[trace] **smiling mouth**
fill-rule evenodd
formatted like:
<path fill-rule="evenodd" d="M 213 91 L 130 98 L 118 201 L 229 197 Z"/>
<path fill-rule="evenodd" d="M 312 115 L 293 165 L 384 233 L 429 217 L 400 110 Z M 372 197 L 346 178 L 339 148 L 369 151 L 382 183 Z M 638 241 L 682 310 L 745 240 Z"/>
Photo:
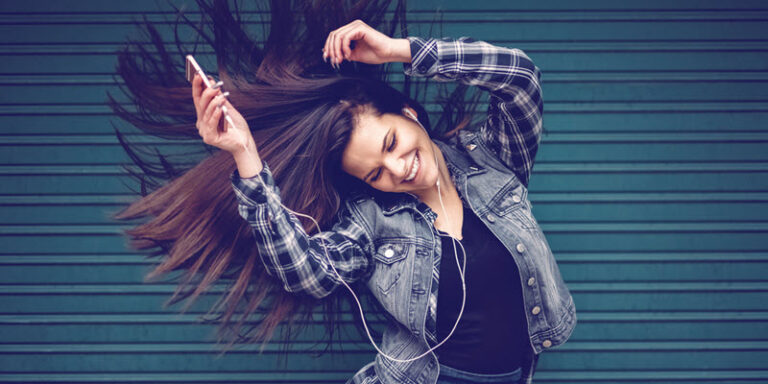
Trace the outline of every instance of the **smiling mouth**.
<path fill-rule="evenodd" d="M 419 159 L 419 155 L 418 151 L 416 151 L 410 170 L 410 172 L 407 177 L 402 181 L 405 182 L 409 182 L 415 179 L 415 178 L 419 171 L 421 167 L 421 165 Z"/>

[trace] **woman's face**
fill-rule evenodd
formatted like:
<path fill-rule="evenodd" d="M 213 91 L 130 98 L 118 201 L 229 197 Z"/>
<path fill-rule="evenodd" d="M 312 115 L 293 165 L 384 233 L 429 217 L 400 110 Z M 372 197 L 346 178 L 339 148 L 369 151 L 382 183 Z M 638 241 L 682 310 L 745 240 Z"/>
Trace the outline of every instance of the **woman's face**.
<path fill-rule="evenodd" d="M 376 189 L 387 192 L 408 192 L 420 195 L 434 187 L 438 178 L 438 167 L 435 161 L 435 145 L 421 126 L 414 120 L 404 115 L 386 114 L 378 117 L 370 113 L 363 112 L 358 117 L 358 121 L 350 136 L 350 140 L 342 155 L 342 167 L 345 172 L 362 180 Z M 415 116 L 415 110 L 409 109 Z"/>

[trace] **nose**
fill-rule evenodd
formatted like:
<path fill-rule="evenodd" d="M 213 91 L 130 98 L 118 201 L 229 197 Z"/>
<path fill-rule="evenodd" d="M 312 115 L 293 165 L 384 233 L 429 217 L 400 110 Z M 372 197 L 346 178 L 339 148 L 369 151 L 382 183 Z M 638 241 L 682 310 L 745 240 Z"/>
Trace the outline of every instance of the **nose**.
<path fill-rule="evenodd" d="M 407 168 L 407 164 L 406 159 L 402 157 L 392 156 L 388 156 L 385 160 L 385 166 L 386 168 L 392 176 L 394 178 L 399 181 L 406 177 Z"/>

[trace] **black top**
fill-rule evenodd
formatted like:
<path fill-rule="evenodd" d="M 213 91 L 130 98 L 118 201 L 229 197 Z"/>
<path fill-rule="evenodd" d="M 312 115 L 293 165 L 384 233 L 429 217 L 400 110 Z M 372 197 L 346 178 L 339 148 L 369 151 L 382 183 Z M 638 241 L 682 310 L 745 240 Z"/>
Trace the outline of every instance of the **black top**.
<path fill-rule="evenodd" d="M 486 374 L 511 372 L 521 366 L 521 359 L 524 351 L 530 348 L 518 269 L 512 255 L 469 208 L 465 206 L 464 212 L 462 244 L 467 256 L 465 275 L 467 295 L 464 312 L 454 333 L 447 342 L 435 350 L 441 364 L 470 372 Z M 442 236 L 442 253 L 438 293 L 437 320 L 437 337 L 439 343 L 449 334 L 459 313 L 463 293 L 453 243 L 450 236 Z M 459 261 L 463 263 L 462 252 L 457 239 L 456 250 Z"/>

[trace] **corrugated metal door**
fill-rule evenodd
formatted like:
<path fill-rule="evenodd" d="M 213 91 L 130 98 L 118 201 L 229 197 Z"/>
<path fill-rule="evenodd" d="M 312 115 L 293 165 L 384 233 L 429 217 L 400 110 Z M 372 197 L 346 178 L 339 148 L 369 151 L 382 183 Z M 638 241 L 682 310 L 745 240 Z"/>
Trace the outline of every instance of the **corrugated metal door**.
<path fill-rule="evenodd" d="M 573 293 L 579 315 L 578 327 L 568 344 L 543 354 L 536 382 L 768 383 L 768 139 L 768 5 L 762 1 L 496 1 L 472 2 L 431 0 L 411 2 L 412 34 L 429 37 L 427 27 L 439 7 L 446 25 L 440 35 L 467 36 L 525 50 L 543 71 L 546 130 L 530 187 L 530 198 Z M 160 308 L 174 286 L 141 283 L 150 263 L 124 248 L 119 226 L 107 218 L 131 199 L 117 164 L 127 161 L 112 132 L 104 91 L 113 89 L 114 49 L 136 30 L 130 23 L 143 13 L 157 21 L 170 10 L 150 0 L 127 2 L 26 0 L 0 3 L 0 83 L 0 366 L 0 382 L 342 382 L 373 356 L 369 345 L 349 342 L 345 353 L 315 358 L 300 349 L 311 345 L 312 339 L 303 339 L 285 365 L 278 365 L 277 345 L 260 355 L 245 347 L 215 360 L 211 326 L 197 324 L 206 300 L 185 315 Z"/>

